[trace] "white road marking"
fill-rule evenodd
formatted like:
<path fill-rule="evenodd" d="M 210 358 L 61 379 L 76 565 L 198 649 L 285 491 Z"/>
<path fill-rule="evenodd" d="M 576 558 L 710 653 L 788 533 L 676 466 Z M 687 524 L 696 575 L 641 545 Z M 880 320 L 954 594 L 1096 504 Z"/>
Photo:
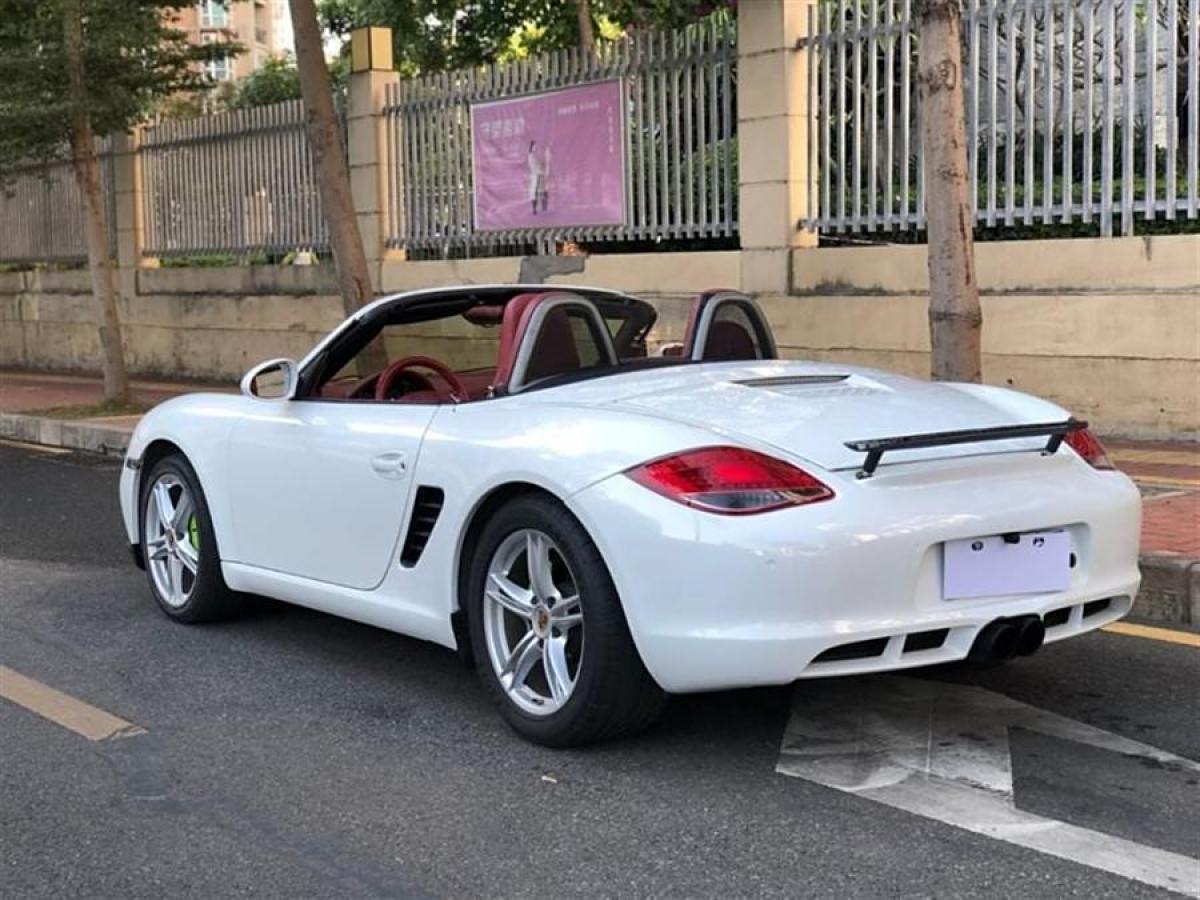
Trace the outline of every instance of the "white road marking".
<path fill-rule="evenodd" d="M 796 689 L 790 721 L 784 735 L 777 771 L 981 834 L 1189 896 L 1200 897 L 1200 860 L 1023 811 L 1015 807 L 1008 730 L 1014 727 L 1200 773 L 1200 763 L 1028 705 L 982 688 L 897 677 L 801 683 Z"/>

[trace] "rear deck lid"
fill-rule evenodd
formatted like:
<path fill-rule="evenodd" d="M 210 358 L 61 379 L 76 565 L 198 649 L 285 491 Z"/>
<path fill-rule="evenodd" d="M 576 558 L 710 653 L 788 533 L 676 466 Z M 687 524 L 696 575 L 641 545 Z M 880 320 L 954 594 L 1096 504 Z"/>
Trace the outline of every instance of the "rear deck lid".
<path fill-rule="evenodd" d="M 1066 419 L 1066 412 L 1053 405 L 1015 394 L 996 391 L 986 397 L 976 386 L 932 383 L 883 372 L 813 363 L 779 363 L 761 367 L 704 367 L 728 370 L 724 377 L 712 377 L 716 372 L 685 382 L 678 380 L 668 387 L 623 397 L 612 404 L 658 415 L 673 420 L 769 444 L 831 470 L 859 468 L 866 455 L 844 446 L 849 441 L 934 432 L 986 428 Z M 912 461 L 1034 449 L 1045 445 L 1045 438 L 1015 438 L 891 452 L 885 458 L 883 466 Z"/>

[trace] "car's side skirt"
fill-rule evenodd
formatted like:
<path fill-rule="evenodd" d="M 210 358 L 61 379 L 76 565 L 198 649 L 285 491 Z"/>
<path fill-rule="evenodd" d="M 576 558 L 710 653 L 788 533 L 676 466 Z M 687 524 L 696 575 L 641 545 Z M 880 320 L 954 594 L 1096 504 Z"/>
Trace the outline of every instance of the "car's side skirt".
<path fill-rule="evenodd" d="M 222 562 L 222 571 L 226 582 L 231 589 L 268 597 L 454 648 L 456 643 L 449 620 L 429 608 L 410 603 L 381 591 L 364 591 L 320 582 L 270 570 L 233 562 Z"/>

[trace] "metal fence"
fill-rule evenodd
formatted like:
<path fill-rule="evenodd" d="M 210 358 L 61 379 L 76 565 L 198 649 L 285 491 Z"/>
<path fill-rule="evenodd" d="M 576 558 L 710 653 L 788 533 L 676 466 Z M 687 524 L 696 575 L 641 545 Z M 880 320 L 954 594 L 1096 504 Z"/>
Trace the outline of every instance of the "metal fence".
<path fill-rule="evenodd" d="M 1121 234 L 1134 234 L 1136 222 L 1198 217 L 1198 161 L 1200 141 L 1200 0 L 966 0 L 964 19 L 964 67 L 971 185 L 977 223 L 985 226 L 1090 225 L 1107 237 L 1118 220 Z M 924 196 L 916 94 L 916 37 L 910 0 L 823 0 L 810 10 L 810 127 L 809 162 L 817 174 L 808 209 L 808 225 L 832 232 L 923 229 Z"/>
<path fill-rule="evenodd" d="M 493 255 L 546 246 L 551 241 L 652 241 L 661 239 L 731 237 L 737 235 L 736 114 L 736 20 L 720 14 L 677 30 L 641 34 L 620 41 L 600 43 L 591 54 L 576 48 L 514 62 L 421 77 L 391 86 L 385 110 L 391 174 L 386 201 L 389 247 L 403 247 L 417 256 Z M 480 232 L 473 222 L 470 107 L 473 103 L 621 78 L 626 110 L 626 223 L 619 225 Z"/>
<path fill-rule="evenodd" d="M 144 130 L 142 144 L 145 239 L 143 254 L 154 257 L 257 252 L 284 253 L 295 250 L 323 250 L 328 242 L 313 165 L 304 130 L 304 113 L 300 99 L 189 120 L 163 121 Z"/>
<path fill-rule="evenodd" d="M 58 262 L 75 264 L 88 258 L 82 195 L 69 159 L 59 159 L 46 164 L 36 164 L 17 169 L 0 180 L 0 263 Z M 110 253 L 116 250 L 116 213 L 111 142 L 107 139 L 97 140 L 102 192 L 106 200 Z"/>

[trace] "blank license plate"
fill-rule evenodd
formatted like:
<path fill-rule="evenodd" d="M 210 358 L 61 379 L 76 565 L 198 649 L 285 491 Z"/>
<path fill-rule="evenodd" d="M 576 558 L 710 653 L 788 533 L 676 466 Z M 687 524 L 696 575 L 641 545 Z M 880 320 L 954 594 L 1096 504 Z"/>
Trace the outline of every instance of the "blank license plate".
<path fill-rule="evenodd" d="M 944 543 L 943 564 L 943 595 L 946 600 L 1033 593 L 1046 593 L 1066 590 L 1070 582 L 1071 539 L 1067 531 L 1052 531 L 1021 533 L 1015 542 L 998 535 L 951 541 Z"/>

